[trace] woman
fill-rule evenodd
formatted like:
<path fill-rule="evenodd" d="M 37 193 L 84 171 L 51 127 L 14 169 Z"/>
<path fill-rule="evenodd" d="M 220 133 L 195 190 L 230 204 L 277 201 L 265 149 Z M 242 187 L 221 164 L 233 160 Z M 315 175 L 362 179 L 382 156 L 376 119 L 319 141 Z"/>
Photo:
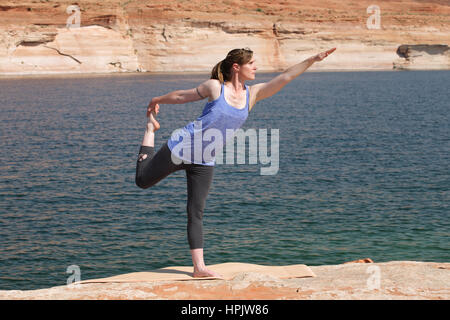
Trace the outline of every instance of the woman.
<path fill-rule="evenodd" d="M 152 98 L 147 110 L 147 126 L 139 153 L 136 170 L 136 184 L 144 189 L 152 186 L 170 174 L 178 170 L 186 170 L 188 193 L 187 210 L 188 216 L 187 231 L 189 244 L 194 268 L 193 277 L 220 277 L 222 276 L 206 268 L 203 257 L 203 241 L 202 220 L 206 199 L 212 182 L 215 157 L 193 156 L 195 143 L 194 132 L 204 134 L 207 129 L 216 129 L 225 135 L 225 129 L 238 129 L 245 121 L 249 112 L 257 102 L 273 95 L 279 91 L 288 83 L 308 69 L 315 62 L 321 61 L 337 48 L 334 48 L 311 57 L 291 67 L 268 82 L 249 86 L 245 85 L 245 81 L 254 80 L 257 68 L 253 53 L 249 48 L 231 50 L 224 59 L 213 68 L 211 78 L 193 89 L 174 91 L 162 96 Z M 171 137 L 155 155 L 154 148 L 154 134 L 161 126 L 155 118 L 160 108 L 159 104 L 181 104 L 200 100 L 209 98 L 202 114 L 195 123 L 191 122 Z M 192 150 L 185 152 L 174 152 L 177 150 Z M 205 150 L 205 146 L 202 141 L 201 147 Z M 198 123 L 202 125 L 198 129 Z"/>

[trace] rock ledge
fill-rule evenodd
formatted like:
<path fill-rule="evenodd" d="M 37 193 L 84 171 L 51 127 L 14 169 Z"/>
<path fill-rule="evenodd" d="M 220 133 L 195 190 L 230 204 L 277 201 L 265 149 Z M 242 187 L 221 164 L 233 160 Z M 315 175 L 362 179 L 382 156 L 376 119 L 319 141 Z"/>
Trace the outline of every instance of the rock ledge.
<path fill-rule="evenodd" d="M 80 299 L 84 300 L 123 299 L 172 300 L 184 299 L 189 300 L 255 299 L 262 300 L 290 300 L 294 299 L 309 300 L 319 300 L 326 299 L 337 300 L 398 299 L 445 300 L 450 299 L 450 263 L 421 262 L 409 261 L 396 261 L 380 263 L 370 263 L 370 258 L 338 265 L 309 266 L 317 277 L 308 278 L 281 279 L 251 272 L 247 272 L 236 276 L 231 280 L 206 280 L 166 281 L 142 283 L 101 283 L 83 284 L 72 288 L 68 286 L 60 286 L 47 289 L 33 290 L 6 290 L 0 291 L 0 299 L 16 300 L 51 299 L 65 300 Z"/>

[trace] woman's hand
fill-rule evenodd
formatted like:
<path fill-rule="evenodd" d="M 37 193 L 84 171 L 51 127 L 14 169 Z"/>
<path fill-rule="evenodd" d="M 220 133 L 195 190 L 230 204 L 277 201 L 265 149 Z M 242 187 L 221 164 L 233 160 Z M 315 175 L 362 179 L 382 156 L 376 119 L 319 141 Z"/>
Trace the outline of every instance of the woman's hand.
<path fill-rule="evenodd" d="M 160 107 L 158 103 L 157 104 L 154 98 L 150 101 L 147 111 L 147 117 L 149 117 L 151 113 L 154 113 L 156 116 L 159 112 L 159 109 Z"/>
<path fill-rule="evenodd" d="M 312 59 L 314 62 L 318 62 L 323 60 L 324 59 L 329 55 L 337 49 L 335 48 L 333 48 L 331 49 L 318 54 L 317 55 L 312 57 Z"/>

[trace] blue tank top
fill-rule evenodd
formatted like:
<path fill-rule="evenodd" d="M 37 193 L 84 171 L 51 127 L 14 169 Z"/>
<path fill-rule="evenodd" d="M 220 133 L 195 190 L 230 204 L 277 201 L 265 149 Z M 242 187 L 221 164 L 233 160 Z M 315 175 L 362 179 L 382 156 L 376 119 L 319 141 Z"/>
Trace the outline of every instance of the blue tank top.
<path fill-rule="evenodd" d="M 224 84 L 222 84 L 220 97 L 213 101 L 207 102 L 203 110 L 202 115 L 182 128 L 175 130 L 167 143 L 170 150 L 175 157 L 181 159 L 185 163 L 191 163 L 214 166 L 216 151 L 219 147 L 222 150 L 228 139 L 233 138 L 235 130 L 239 129 L 244 123 L 248 117 L 249 97 L 249 90 L 247 85 L 245 85 L 246 93 L 246 104 L 244 108 L 240 109 L 232 106 L 226 102 L 224 94 Z"/>

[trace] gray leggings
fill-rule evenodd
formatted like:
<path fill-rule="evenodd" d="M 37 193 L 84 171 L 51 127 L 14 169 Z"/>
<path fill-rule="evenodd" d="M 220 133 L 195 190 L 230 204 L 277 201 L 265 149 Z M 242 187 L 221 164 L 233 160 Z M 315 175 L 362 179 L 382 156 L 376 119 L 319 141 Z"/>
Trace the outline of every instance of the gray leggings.
<path fill-rule="evenodd" d="M 185 170 L 187 179 L 187 190 L 188 194 L 187 207 L 188 222 L 187 223 L 187 235 L 190 249 L 203 248 L 203 225 L 202 221 L 206 200 L 213 178 L 213 166 L 209 166 L 197 164 L 188 164 L 182 163 L 177 165 L 173 163 L 171 156 L 171 152 L 166 143 L 154 155 L 154 147 L 144 146 L 140 147 L 136 168 L 136 176 L 135 180 L 138 187 L 145 189 L 151 187 L 170 174 L 179 170 Z M 146 160 L 141 156 L 145 154 L 147 155 Z"/>

